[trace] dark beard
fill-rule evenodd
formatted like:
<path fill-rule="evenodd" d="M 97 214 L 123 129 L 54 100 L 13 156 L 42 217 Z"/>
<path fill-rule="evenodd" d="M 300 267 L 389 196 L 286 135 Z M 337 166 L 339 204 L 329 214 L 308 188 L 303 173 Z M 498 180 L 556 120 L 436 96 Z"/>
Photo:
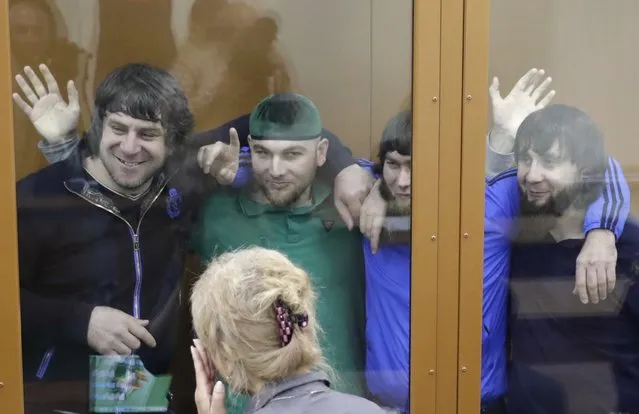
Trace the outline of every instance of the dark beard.
<path fill-rule="evenodd" d="M 253 179 L 251 186 L 252 191 L 256 191 L 262 193 L 267 200 L 269 204 L 275 207 L 282 208 L 286 208 L 297 202 L 300 198 L 302 194 L 306 191 L 306 188 L 297 188 L 292 192 L 285 198 L 277 199 L 270 193 L 268 188 L 264 185 L 260 183 Z"/>
<path fill-rule="evenodd" d="M 387 205 L 387 216 L 407 216 L 411 215 L 411 205 L 401 205 L 397 202 L 396 198 L 384 180 L 382 178 L 380 186 L 380 194 L 382 198 L 386 201 Z"/>
<path fill-rule="evenodd" d="M 519 190 L 520 198 L 520 210 L 515 238 L 517 242 L 531 242 L 543 240 L 549 232 L 555 225 L 558 218 L 560 217 L 571 207 L 578 209 L 586 209 L 597 197 L 602 188 L 601 184 L 588 182 L 587 181 L 574 184 L 560 191 L 545 204 L 541 206 L 537 206 L 528 200 L 521 189 Z"/>

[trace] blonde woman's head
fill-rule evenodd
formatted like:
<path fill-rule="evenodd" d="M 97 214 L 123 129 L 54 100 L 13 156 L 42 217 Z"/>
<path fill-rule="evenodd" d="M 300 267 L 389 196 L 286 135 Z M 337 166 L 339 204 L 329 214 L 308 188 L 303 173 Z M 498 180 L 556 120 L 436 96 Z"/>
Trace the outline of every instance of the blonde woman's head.
<path fill-rule="evenodd" d="M 315 297 L 307 274 L 279 252 L 256 247 L 223 254 L 214 259 L 194 286 L 191 297 L 194 328 L 197 335 L 207 350 L 218 372 L 227 382 L 230 388 L 237 392 L 256 393 L 262 385 L 317 368 L 325 368 L 318 340 L 318 326 L 315 313 Z M 292 324 L 292 332 L 283 345 L 276 308 L 277 303 L 285 304 L 290 315 L 307 315 L 308 323 Z"/>

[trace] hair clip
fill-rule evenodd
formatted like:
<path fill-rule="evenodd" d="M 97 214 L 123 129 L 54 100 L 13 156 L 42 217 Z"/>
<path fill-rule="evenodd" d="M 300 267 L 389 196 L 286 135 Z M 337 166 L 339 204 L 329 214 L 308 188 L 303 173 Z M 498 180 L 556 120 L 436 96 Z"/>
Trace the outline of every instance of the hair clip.
<path fill-rule="evenodd" d="M 280 299 L 275 301 L 273 306 L 275 311 L 275 315 L 278 326 L 278 335 L 279 333 L 281 348 L 289 344 L 291 340 L 295 325 L 299 326 L 302 329 L 308 326 L 308 316 L 306 313 L 298 314 L 292 314 L 289 306 Z"/>

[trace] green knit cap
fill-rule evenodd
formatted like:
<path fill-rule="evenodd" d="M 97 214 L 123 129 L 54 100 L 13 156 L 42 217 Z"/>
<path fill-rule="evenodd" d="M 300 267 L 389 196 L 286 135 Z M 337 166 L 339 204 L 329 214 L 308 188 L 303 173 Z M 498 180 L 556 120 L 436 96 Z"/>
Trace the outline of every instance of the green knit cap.
<path fill-rule="evenodd" d="M 320 137 L 322 133 L 322 125 L 318 109 L 311 100 L 299 94 L 291 93 L 278 93 L 263 99 L 253 110 L 250 115 L 249 126 L 249 132 L 252 139 L 257 140 L 308 140 Z"/>

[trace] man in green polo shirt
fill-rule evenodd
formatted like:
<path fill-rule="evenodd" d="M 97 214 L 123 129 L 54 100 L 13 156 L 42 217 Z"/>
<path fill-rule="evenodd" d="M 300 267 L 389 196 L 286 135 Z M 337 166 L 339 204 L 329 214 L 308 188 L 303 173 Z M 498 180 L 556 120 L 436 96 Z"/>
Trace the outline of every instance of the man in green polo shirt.
<path fill-rule="evenodd" d="M 348 230 L 334 206 L 330 184 L 315 178 L 317 170 L 326 160 L 328 141 L 321 136 L 322 124 L 318 110 L 310 100 L 298 94 L 285 93 L 270 96 L 257 105 L 250 116 L 250 143 L 253 174 L 253 182 L 242 190 L 228 189 L 218 192 L 206 202 L 200 215 L 201 219 L 193 238 L 192 247 L 204 263 L 219 254 L 245 246 L 255 245 L 278 250 L 308 272 L 318 293 L 318 321 L 323 330 L 323 350 L 328 362 L 339 377 L 333 385 L 339 391 L 365 396 L 364 366 L 365 360 L 365 302 L 363 258 L 359 233 Z M 241 412 L 246 399 L 238 398 L 231 401 L 229 413 Z"/>

